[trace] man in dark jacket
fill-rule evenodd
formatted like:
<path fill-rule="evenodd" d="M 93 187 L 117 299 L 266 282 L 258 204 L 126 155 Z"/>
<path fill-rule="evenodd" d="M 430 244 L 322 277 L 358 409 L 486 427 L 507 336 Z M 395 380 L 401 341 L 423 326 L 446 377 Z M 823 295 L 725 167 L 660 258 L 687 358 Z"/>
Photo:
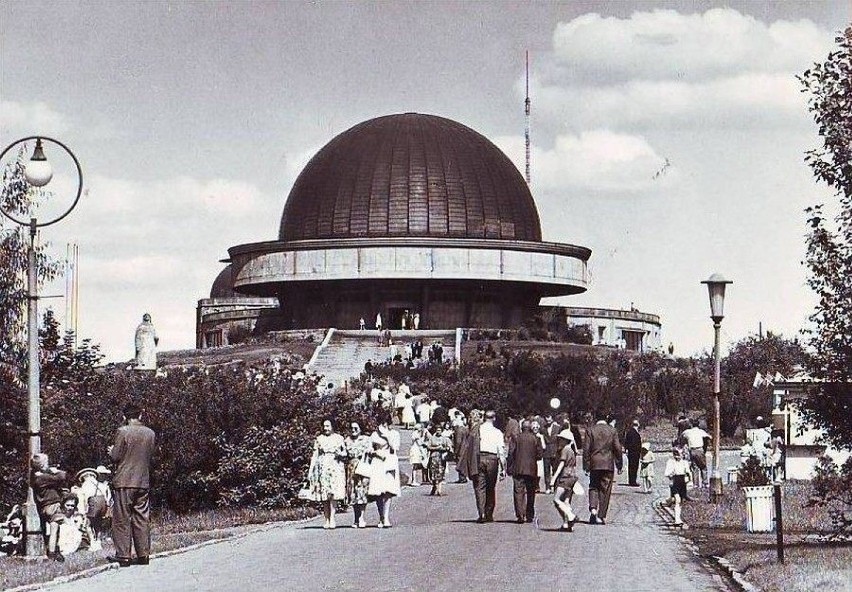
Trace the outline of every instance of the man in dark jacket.
<path fill-rule="evenodd" d="M 513 478 L 514 509 L 518 523 L 531 522 L 535 519 L 535 494 L 538 478 L 537 461 L 542 458 L 543 449 L 539 438 L 532 433 L 530 422 L 525 419 L 521 424 L 521 431 L 519 435 L 509 441 L 507 471 Z"/>
<path fill-rule="evenodd" d="M 58 549 L 58 525 L 62 522 L 64 517 L 61 510 L 61 501 L 67 481 L 67 473 L 55 467 L 50 467 L 48 455 L 43 453 L 36 453 L 31 460 L 31 472 L 30 481 L 32 485 L 36 507 L 43 525 L 49 525 L 49 532 L 47 548 L 47 556 L 62 563 L 65 559 Z M 31 530 L 31 526 L 27 524 L 27 530 Z"/>
<path fill-rule="evenodd" d="M 131 566 L 131 542 L 136 551 L 137 564 L 148 565 L 150 550 L 150 513 L 149 500 L 150 478 L 150 465 L 155 445 L 155 432 L 141 423 L 141 409 L 132 403 L 125 407 L 124 414 L 125 425 L 118 428 L 113 445 L 108 448 L 109 455 L 117 465 L 112 484 L 114 501 L 113 516 L 113 538 L 117 554 L 109 559 L 123 566 Z"/>
<path fill-rule="evenodd" d="M 634 487 L 639 487 L 637 479 L 639 462 L 641 455 L 641 448 L 642 442 L 639 430 L 639 420 L 634 420 L 631 427 L 627 432 L 625 438 L 625 447 L 627 452 L 628 468 L 628 485 Z"/>
<path fill-rule="evenodd" d="M 460 423 L 454 427 L 453 436 L 453 454 L 456 461 L 456 467 L 458 474 L 458 478 L 457 483 L 467 483 L 467 478 L 463 473 L 460 465 L 461 452 L 462 446 L 469 432 L 469 430 L 466 423 Z"/>
<path fill-rule="evenodd" d="M 590 475 L 589 489 L 588 494 L 590 515 L 589 524 L 595 524 L 599 522 L 605 525 L 614 477 L 614 467 L 621 474 L 623 466 L 622 449 L 616 429 L 607 423 L 605 413 L 596 414 L 597 422 L 588 429 L 583 448 L 583 460 L 585 472 Z"/>

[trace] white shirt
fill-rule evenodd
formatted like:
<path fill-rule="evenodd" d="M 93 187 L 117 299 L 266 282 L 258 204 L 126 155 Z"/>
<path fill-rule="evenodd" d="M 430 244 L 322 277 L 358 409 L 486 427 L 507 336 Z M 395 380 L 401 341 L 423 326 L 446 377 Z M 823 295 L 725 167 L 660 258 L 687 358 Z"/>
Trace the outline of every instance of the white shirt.
<path fill-rule="evenodd" d="M 492 423 L 485 421 L 480 427 L 480 452 L 492 453 L 504 457 L 505 453 L 503 432 L 495 427 Z"/>
<path fill-rule="evenodd" d="M 667 461 L 664 474 L 666 478 L 676 475 L 690 475 L 690 467 L 689 462 L 683 459 L 677 460 L 670 458 Z"/>
<path fill-rule="evenodd" d="M 684 431 L 682 435 L 686 440 L 689 448 L 702 448 L 704 444 L 704 438 L 710 438 L 709 433 L 698 427 L 693 427 Z"/>

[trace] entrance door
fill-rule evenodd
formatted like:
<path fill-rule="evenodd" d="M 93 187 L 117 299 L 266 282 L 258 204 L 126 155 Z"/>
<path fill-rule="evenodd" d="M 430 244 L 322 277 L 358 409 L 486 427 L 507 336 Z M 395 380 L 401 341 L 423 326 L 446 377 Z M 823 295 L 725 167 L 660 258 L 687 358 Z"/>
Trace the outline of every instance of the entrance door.
<path fill-rule="evenodd" d="M 413 329 L 411 317 L 413 314 L 413 307 L 409 306 L 389 306 L 387 310 L 387 329 L 398 330 L 402 329 L 402 320 L 404 315 L 408 313 L 408 319 L 405 328 L 408 330 Z"/>

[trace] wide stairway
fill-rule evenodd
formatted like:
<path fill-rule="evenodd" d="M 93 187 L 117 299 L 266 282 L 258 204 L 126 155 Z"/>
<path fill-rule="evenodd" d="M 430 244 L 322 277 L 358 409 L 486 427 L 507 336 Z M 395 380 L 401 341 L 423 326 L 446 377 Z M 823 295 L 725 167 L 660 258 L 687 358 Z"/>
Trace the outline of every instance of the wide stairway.
<path fill-rule="evenodd" d="M 319 351 L 307 369 L 325 376 L 325 383 L 331 382 L 336 387 L 341 386 L 351 378 L 359 376 L 368 360 L 378 363 L 389 361 L 389 347 L 378 345 L 379 333 L 374 330 L 335 330 L 331 338 L 325 346 L 319 346 Z M 443 358 L 445 362 L 451 362 L 455 356 L 456 331 L 452 330 L 423 330 L 413 331 L 393 330 L 390 337 L 398 347 L 399 354 L 404 355 L 404 346 L 419 339 L 424 345 L 423 360 L 428 360 L 428 349 L 433 343 L 441 342 L 443 349 Z"/>

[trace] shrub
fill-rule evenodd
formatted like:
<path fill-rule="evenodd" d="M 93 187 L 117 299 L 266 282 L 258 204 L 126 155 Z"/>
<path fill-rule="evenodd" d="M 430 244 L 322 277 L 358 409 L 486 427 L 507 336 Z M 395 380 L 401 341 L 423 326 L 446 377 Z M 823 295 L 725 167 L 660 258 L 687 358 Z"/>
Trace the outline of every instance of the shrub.
<path fill-rule="evenodd" d="M 768 475 L 759 458 L 755 456 L 749 456 L 743 464 L 739 468 L 737 472 L 737 483 L 739 487 L 752 487 L 769 485 L 771 482 Z"/>
<path fill-rule="evenodd" d="M 808 503 L 809 507 L 822 507 L 827 509 L 830 517 L 833 529 L 836 534 L 852 534 L 852 455 L 839 468 L 829 456 L 822 456 L 816 466 L 814 479 L 812 481 L 812 496 Z"/>

